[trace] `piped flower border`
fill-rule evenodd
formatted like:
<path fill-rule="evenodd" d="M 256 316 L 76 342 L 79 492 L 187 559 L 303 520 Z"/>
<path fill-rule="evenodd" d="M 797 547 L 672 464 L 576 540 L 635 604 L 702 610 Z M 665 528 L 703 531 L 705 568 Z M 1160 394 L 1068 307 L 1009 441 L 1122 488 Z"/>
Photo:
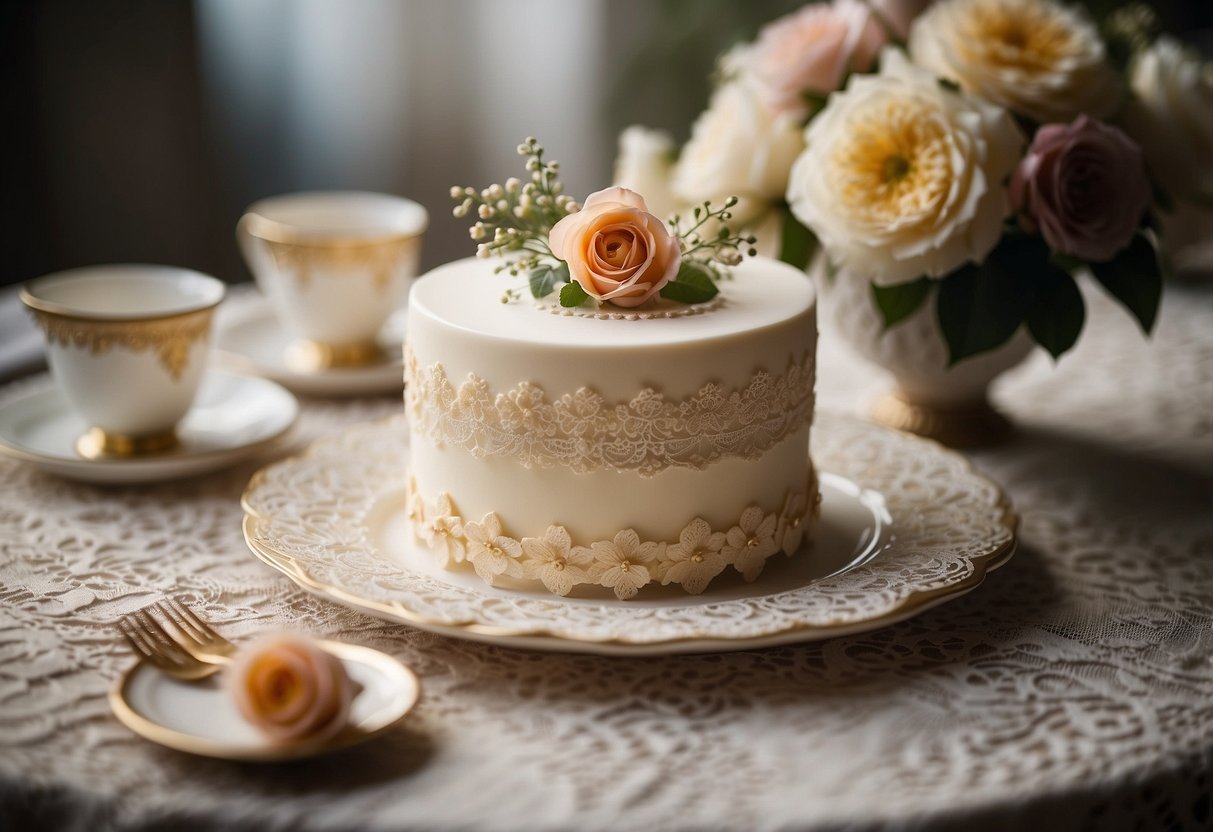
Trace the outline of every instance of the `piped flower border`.
<path fill-rule="evenodd" d="M 791 557 L 812 534 L 821 499 L 815 472 L 811 470 L 805 491 L 789 490 L 779 510 L 768 512 L 754 504 L 743 510 L 737 523 L 726 530 L 713 530 L 708 522 L 697 517 L 684 527 L 675 542 L 642 541 L 633 529 L 622 529 L 610 540 L 593 541 L 587 546 L 575 544 L 565 527 L 551 524 L 541 535 L 518 538 L 508 535 L 497 512 L 489 512 L 476 522 L 461 517 L 449 493 L 442 492 L 430 503 L 419 494 L 414 476 L 409 478 L 407 512 L 414 535 L 432 551 L 443 569 L 454 570 L 470 565 L 488 585 L 497 585 L 500 577 L 536 581 L 557 596 L 566 596 L 578 585 L 596 585 L 611 589 L 619 600 L 629 600 L 649 583 L 677 584 L 690 594 L 701 594 L 712 580 L 731 566 L 750 583 L 760 575 L 768 558 L 781 551 Z"/>

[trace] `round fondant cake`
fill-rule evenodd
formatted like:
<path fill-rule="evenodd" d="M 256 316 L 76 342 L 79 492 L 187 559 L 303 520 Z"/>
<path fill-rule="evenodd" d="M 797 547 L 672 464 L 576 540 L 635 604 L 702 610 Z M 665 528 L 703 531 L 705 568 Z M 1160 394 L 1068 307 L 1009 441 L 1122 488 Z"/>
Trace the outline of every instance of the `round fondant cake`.
<path fill-rule="evenodd" d="M 582 307 L 570 309 L 526 298 L 502 303 L 510 278 L 494 273 L 492 263 L 472 258 L 439 267 L 417 281 L 410 295 L 405 353 L 407 418 L 410 436 L 410 518 L 417 536 L 450 568 L 472 568 L 490 583 L 536 582 L 563 596 L 579 585 L 600 585 L 627 599 L 648 583 L 675 584 L 700 593 L 714 577 L 731 568 L 753 581 L 769 557 L 781 551 L 792 556 L 811 536 L 819 495 L 808 448 L 814 406 L 816 306 L 813 284 L 802 272 L 772 260 L 754 257 L 735 267 L 715 300 L 691 307 L 662 299 L 648 308 Z"/>

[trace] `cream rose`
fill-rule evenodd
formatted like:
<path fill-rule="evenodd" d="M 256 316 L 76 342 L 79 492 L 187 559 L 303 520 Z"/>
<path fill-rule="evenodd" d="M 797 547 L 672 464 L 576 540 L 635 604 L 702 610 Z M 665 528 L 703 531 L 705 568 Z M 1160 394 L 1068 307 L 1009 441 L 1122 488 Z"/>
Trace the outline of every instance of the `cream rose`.
<path fill-rule="evenodd" d="M 1083 11 L 1048 0 L 942 0 L 919 17 L 910 31 L 909 48 L 914 62 L 941 76 L 957 81 L 963 88 L 1038 122 L 1068 122 L 1081 113 L 1100 119 L 1114 111 L 1123 91 L 1119 77 L 1106 60 L 1104 44 L 1096 27 Z"/>
<path fill-rule="evenodd" d="M 272 739 L 281 741 L 308 738 L 324 738 L 334 735 L 347 723 L 351 704 L 360 689 L 359 685 L 348 677 L 340 660 L 309 640 L 293 634 L 278 634 L 264 637 L 241 649 L 224 678 L 239 710 L 248 721 Z"/>
<path fill-rule="evenodd" d="M 845 91 L 835 95 L 807 129 L 807 148 L 793 166 L 787 197 L 793 213 L 816 233 L 830 257 L 845 269 L 885 286 L 924 276 L 941 277 L 968 261 L 980 262 L 998 242 L 1009 206 L 1004 182 L 1018 163 L 1024 138 L 1007 112 L 976 97 L 942 88 L 932 74 L 912 65 L 898 49 L 885 49 L 879 75 L 853 75 Z"/>
<path fill-rule="evenodd" d="M 619 138 L 619 154 L 615 163 L 613 184 L 643 195 L 651 213 L 662 218 L 668 218 L 678 211 L 678 202 L 671 190 L 671 174 L 677 149 L 671 136 L 667 132 L 634 125 L 623 130 Z"/>
<path fill-rule="evenodd" d="M 858 0 L 836 0 L 830 3 L 812 3 L 765 26 L 760 32 L 754 47 L 751 68 L 765 101 L 773 110 L 790 113 L 800 119 L 806 112 L 805 92 L 826 95 L 839 88 L 847 71 L 867 72 L 871 67 L 874 59 L 888 39 L 888 34 L 867 4 Z"/>
<path fill-rule="evenodd" d="M 556 223 L 550 231 L 549 244 L 554 255 L 568 264 L 571 276 L 590 297 L 624 307 L 639 306 L 657 294 L 664 285 L 675 278 L 680 267 L 681 253 L 678 241 L 666 229 L 662 221 L 649 212 L 643 197 L 627 188 L 616 187 L 596 192 L 588 197 L 580 211 L 566 216 Z"/>
<path fill-rule="evenodd" d="M 671 183 L 673 194 L 684 204 L 693 205 L 708 201 L 720 203 L 730 196 L 736 196 L 740 202 L 731 210 L 734 227 L 744 227 L 767 211 L 772 203 L 782 198 L 792 164 L 804 146 L 801 126 L 797 118 L 789 114 L 776 112 L 767 106 L 743 78 L 725 84 L 714 93 L 708 107 L 694 123 L 690 138 L 672 172 Z"/>
<path fill-rule="evenodd" d="M 1201 60 L 1200 56 L 1169 37 L 1163 36 L 1135 59 L 1130 72 L 1130 84 L 1133 94 L 1121 120 L 1127 133 L 1141 145 L 1151 172 L 1168 192 L 1175 197 L 1213 200 L 1213 63 Z"/>

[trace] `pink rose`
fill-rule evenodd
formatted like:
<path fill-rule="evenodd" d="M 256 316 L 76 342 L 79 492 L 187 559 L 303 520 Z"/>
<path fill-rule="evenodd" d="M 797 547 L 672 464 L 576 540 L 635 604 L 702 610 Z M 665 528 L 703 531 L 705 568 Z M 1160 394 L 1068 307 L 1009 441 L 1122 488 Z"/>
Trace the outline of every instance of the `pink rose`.
<path fill-rule="evenodd" d="M 831 3 L 812 3 L 764 27 L 759 34 L 752 57 L 752 72 L 768 105 L 777 111 L 803 114 L 806 110 L 805 92 L 826 95 L 838 89 L 847 71 L 867 72 L 881 48 L 888 40 L 888 34 L 868 5 L 858 0 L 835 0 Z"/>
<path fill-rule="evenodd" d="M 281 634 L 264 637 L 242 649 L 225 675 L 227 684 L 238 708 L 246 719 L 272 739 L 281 741 L 308 738 L 325 738 L 337 733 L 347 722 L 352 701 L 361 688 L 349 678 L 340 660 L 309 640 L 296 635 Z"/>
<path fill-rule="evenodd" d="M 668 233 L 662 221 L 649 212 L 643 198 L 638 194 L 621 186 L 596 192 L 588 197 L 580 211 L 566 216 L 556 223 L 550 231 L 549 244 L 554 255 L 568 264 L 571 276 L 590 297 L 624 307 L 635 307 L 649 300 L 677 275 L 681 260 L 679 241 Z"/>
<path fill-rule="evenodd" d="M 1027 154 L 1013 174 L 1010 192 L 1012 203 L 1026 229 L 1040 232 L 1053 251 L 1097 262 L 1107 261 L 1130 242 L 1152 198 L 1141 149 L 1121 130 L 1080 114 L 1071 124 L 1048 124 L 1038 130 Z"/>

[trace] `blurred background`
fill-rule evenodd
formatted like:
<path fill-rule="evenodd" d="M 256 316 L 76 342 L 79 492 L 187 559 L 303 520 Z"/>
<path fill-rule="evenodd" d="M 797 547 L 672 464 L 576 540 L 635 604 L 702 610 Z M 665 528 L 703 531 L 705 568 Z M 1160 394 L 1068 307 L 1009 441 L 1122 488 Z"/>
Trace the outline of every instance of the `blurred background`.
<path fill-rule="evenodd" d="M 246 205 L 263 196 L 306 189 L 365 189 L 405 195 L 426 205 L 431 215 L 423 267 L 473 253 L 464 222 L 450 217 L 450 185 L 483 186 L 521 171 L 514 148 L 526 135 L 536 135 L 561 166 L 568 191 L 579 196 L 609 183 L 617 133 L 632 122 L 665 128 L 681 141 L 707 102 L 713 59 L 733 42 L 753 37 L 762 23 L 803 4 L 796 0 L 154 0 L 11 1 L 0 4 L 0 40 L 6 120 L 3 201 L 4 258 L 0 283 L 9 284 L 63 268 L 103 262 L 148 261 L 192 267 L 232 282 L 249 278 L 234 245 L 234 225 Z M 1166 29 L 1209 50 L 1213 3 L 1207 0 L 1154 3 Z"/>

